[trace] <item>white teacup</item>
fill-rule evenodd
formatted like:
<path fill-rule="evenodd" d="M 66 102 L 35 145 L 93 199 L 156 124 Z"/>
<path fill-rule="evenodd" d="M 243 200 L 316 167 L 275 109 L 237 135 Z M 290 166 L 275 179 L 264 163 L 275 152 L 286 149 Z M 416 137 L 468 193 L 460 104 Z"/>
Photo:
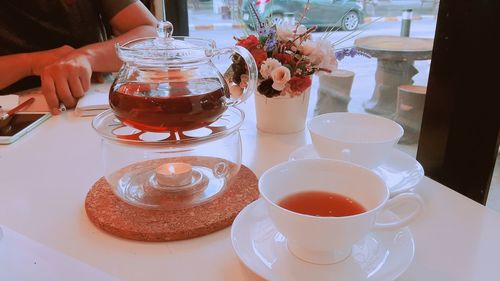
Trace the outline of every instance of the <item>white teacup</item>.
<path fill-rule="evenodd" d="M 337 159 L 355 163 L 368 168 L 374 168 L 378 166 L 386 160 L 394 146 L 403 135 L 403 128 L 397 123 L 389 119 L 373 115 L 357 113 L 339 112 L 317 115 L 306 124 L 311 135 L 313 145 L 318 154 L 323 158 Z"/>
<path fill-rule="evenodd" d="M 423 204 L 419 194 L 401 194 L 389 200 L 389 191 L 382 179 L 370 170 L 354 164 L 337 160 L 323 159 L 304 159 L 280 164 L 266 171 L 259 180 L 259 190 L 266 203 L 270 218 L 280 233 L 284 235 L 287 240 L 288 249 L 297 257 L 308 262 L 319 264 L 329 264 L 339 262 L 345 259 L 350 255 L 352 246 L 375 228 L 399 228 L 409 223 L 419 212 Z M 350 198 L 362 205 L 366 211 L 359 214 L 340 217 L 321 217 L 297 213 L 279 206 L 280 201 L 290 195 L 308 191 L 324 191 L 339 194 Z M 413 202 L 416 207 L 410 214 L 400 219 L 383 223 L 376 222 L 377 214 L 389 208 L 395 204 L 408 204 Z"/>

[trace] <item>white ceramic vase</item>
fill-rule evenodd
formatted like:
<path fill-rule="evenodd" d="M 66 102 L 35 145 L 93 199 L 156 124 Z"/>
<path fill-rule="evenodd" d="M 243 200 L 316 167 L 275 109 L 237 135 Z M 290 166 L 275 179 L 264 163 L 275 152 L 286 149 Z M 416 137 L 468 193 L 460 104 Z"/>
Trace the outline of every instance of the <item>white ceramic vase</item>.
<path fill-rule="evenodd" d="M 310 87 L 301 94 L 302 95 L 292 97 L 288 95 L 269 98 L 257 92 L 255 95 L 256 112 L 257 128 L 262 131 L 269 133 L 284 134 L 295 133 L 304 130 L 307 115 L 310 92 Z"/>

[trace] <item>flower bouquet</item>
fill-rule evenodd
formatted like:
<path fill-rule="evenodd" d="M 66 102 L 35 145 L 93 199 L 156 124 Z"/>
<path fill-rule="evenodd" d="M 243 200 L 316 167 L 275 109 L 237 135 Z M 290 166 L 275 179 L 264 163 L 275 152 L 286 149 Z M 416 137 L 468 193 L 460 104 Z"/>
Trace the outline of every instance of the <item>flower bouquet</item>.
<path fill-rule="evenodd" d="M 269 98 L 288 95 L 294 97 L 302 95 L 311 85 L 311 75 L 320 71 L 330 72 L 336 68 L 336 62 L 335 51 L 330 41 L 325 39 L 313 40 L 311 34 L 317 27 L 305 28 L 299 21 L 295 24 L 284 22 L 280 24 L 276 24 L 269 19 L 262 21 L 256 12 L 254 6 L 250 5 L 253 10 L 253 15 L 257 23 L 256 33 L 242 38 L 236 38 L 236 45 L 246 48 L 253 56 L 258 66 L 260 82 L 258 88 L 259 93 Z M 245 63 L 241 57 L 234 55 L 231 67 L 232 73 L 232 81 L 244 89 L 247 79 Z M 308 10 L 306 5 L 305 12 Z"/>
<path fill-rule="evenodd" d="M 259 81 L 256 94 L 257 126 L 264 131 L 280 133 L 289 133 L 303 130 L 308 106 L 309 92 L 312 82 L 312 75 L 321 71 L 330 72 L 336 68 L 336 60 L 334 47 L 330 41 L 325 39 L 313 40 L 311 33 L 315 31 L 316 27 L 307 28 L 301 25 L 309 6 L 307 3 L 299 21 L 295 24 L 284 22 L 276 25 L 271 19 L 261 20 L 253 5 L 249 5 L 256 23 L 255 33 L 241 38 L 236 38 L 236 45 L 246 48 L 252 55 L 256 62 L 259 72 Z M 241 88 L 245 88 L 248 78 L 246 66 L 243 59 L 238 55 L 233 55 L 229 78 L 229 82 Z"/>

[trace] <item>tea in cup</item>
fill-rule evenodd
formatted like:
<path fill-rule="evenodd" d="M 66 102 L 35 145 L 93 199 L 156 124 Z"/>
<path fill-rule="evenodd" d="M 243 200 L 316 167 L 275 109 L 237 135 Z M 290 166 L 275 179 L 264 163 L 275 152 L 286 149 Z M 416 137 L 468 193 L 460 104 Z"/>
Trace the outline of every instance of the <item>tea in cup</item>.
<path fill-rule="evenodd" d="M 374 168 L 380 165 L 386 160 L 394 146 L 404 134 L 403 128 L 397 123 L 389 119 L 373 115 L 357 113 L 339 112 L 334 112 L 316 116 L 309 121 L 307 126 L 311 136 L 314 148 L 321 158 L 339 159 L 357 164 L 369 168 Z"/>
<path fill-rule="evenodd" d="M 389 200 L 389 191 L 383 180 L 371 170 L 351 163 L 328 159 L 304 159 L 280 164 L 266 171 L 259 180 L 259 191 L 265 202 L 270 219 L 281 234 L 286 238 L 289 251 L 297 257 L 305 261 L 317 264 L 329 264 L 342 261 L 349 257 L 352 246 L 374 229 L 391 229 L 403 227 L 416 217 L 423 204 L 419 194 L 401 194 Z M 407 216 L 382 223 L 376 221 L 378 213 L 390 208 L 394 204 L 412 204 L 417 207 Z"/>

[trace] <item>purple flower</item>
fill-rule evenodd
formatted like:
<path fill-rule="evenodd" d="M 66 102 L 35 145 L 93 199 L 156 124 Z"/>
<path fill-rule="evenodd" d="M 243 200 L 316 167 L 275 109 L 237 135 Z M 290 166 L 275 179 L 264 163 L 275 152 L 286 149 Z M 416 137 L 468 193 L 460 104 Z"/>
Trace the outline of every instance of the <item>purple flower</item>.
<path fill-rule="evenodd" d="M 271 28 L 268 34 L 266 42 L 265 40 L 264 48 L 266 52 L 271 52 L 275 47 L 278 42 L 277 39 L 276 34 L 276 30 L 272 29 Z"/>
<path fill-rule="evenodd" d="M 336 57 L 338 61 L 344 60 L 343 59 L 347 56 L 348 56 L 352 58 L 356 56 L 362 56 L 367 58 L 371 58 L 371 56 L 361 51 L 357 50 L 357 48 L 344 48 L 337 51 L 336 52 Z"/>

